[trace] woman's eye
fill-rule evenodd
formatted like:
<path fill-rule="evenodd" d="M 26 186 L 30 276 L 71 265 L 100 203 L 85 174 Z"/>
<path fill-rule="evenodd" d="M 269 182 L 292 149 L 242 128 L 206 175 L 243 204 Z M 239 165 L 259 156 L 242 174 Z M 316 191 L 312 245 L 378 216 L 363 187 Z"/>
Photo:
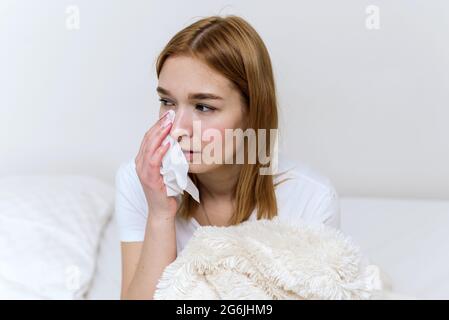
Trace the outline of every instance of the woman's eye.
<path fill-rule="evenodd" d="M 159 100 L 163 106 L 171 106 L 174 104 L 166 99 L 160 98 Z"/>
<path fill-rule="evenodd" d="M 196 106 L 197 110 L 200 110 L 202 112 L 209 112 L 214 110 L 215 109 L 208 106 L 201 104 L 197 104 Z"/>
<path fill-rule="evenodd" d="M 210 112 L 216 109 L 203 104 L 198 104 L 194 107 L 198 110 L 203 113 L 206 112 Z M 166 99 L 162 98 L 159 99 L 159 100 L 163 106 L 169 107 L 174 106 L 174 103 Z"/>

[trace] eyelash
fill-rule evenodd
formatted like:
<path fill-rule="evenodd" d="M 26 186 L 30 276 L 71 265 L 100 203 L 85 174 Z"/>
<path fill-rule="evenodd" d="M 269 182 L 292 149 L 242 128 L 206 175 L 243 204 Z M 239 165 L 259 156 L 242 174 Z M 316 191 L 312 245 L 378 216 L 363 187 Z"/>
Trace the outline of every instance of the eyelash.
<path fill-rule="evenodd" d="M 209 111 L 199 111 L 203 113 L 207 112 L 210 112 L 215 110 L 215 108 L 209 106 L 204 104 L 196 104 L 196 107 L 203 107 L 209 109 Z M 173 103 L 164 98 L 160 98 L 159 100 L 163 106 L 169 106 L 166 104 L 172 104 L 173 106 Z"/>

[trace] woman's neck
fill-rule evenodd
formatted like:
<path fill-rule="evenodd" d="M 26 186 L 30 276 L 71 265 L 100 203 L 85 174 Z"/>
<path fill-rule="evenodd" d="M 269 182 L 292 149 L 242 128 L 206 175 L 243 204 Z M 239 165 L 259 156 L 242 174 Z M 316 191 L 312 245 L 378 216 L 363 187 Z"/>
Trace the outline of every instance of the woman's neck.
<path fill-rule="evenodd" d="M 234 200 L 234 192 L 239 176 L 241 168 L 241 165 L 232 164 L 234 165 L 223 165 L 211 172 L 204 173 L 200 174 L 196 174 L 199 182 L 199 187 L 202 199 L 219 200 Z"/>

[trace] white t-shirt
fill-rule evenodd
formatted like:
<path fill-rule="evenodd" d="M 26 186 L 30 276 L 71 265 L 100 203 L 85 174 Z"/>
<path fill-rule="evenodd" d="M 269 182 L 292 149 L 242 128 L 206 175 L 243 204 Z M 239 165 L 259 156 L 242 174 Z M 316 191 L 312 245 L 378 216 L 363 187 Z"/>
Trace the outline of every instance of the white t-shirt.
<path fill-rule="evenodd" d="M 279 219 L 287 218 L 290 222 L 300 218 L 305 222 L 309 224 L 323 223 L 340 229 L 340 209 L 338 195 L 330 180 L 303 163 L 295 163 L 278 154 L 278 173 L 274 175 L 274 183 L 288 178 L 288 180 L 281 183 L 275 187 Z M 134 158 L 120 165 L 116 175 L 116 194 L 115 209 L 121 242 L 139 242 L 144 240 L 148 210 L 146 198 L 136 171 Z M 181 252 L 185 245 L 199 226 L 198 222 L 194 217 L 187 220 L 178 215 L 175 219 L 177 248 L 177 253 Z M 257 215 L 255 208 L 248 220 L 257 220 Z"/>

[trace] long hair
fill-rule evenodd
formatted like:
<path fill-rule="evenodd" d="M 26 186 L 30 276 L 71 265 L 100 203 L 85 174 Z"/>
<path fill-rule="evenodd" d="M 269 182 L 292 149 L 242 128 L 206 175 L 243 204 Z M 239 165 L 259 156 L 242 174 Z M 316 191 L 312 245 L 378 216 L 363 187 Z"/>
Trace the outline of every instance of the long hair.
<path fill-rule="evenodd" d="M 261 38 L 252 26 L 240 17 L 231 15 L 226 17 L 214 16 L 204 18 L 188 26 L 177 33 L 168 43 L 157 58 L 156 65 L 157 76 L 159 76 L 165 61 L 171 56 L 180 55 L 187 55 L 198 59 L 228 79 L 239 92 L 247 112 L 246 122 L 247 128 L 260 129 L 266 129 L 266 140 L 260 144 L 257 138 L 257 155 L 263 147 L 270 164 L 273 156 L 270 129 L 278 129 L 278 114 L 274 78 L 269 53 Z M 268 165 L 261 164 L 258 156 L 255 164 L 249 164 L 246 159 L 248 148 L 246 139 L 245 148 L 245 162 L 242 167 L 234 193 L 236 204 L 235 210 L 230 221 L 232 225 L 237 224 L 248 219 L 254 209 L 257 209 L 257 219 L 265 218 L 270 219 L 277 215 L 277 204 L 272 175 L 259 175 L 259 169 Z M 188 193 L 184 193 L 178 212 L 186 219 L 191 217 L 197 204 Z M 194 183 L 198 186 L 198 180 L 194 173 L 188 173 Z"/>

